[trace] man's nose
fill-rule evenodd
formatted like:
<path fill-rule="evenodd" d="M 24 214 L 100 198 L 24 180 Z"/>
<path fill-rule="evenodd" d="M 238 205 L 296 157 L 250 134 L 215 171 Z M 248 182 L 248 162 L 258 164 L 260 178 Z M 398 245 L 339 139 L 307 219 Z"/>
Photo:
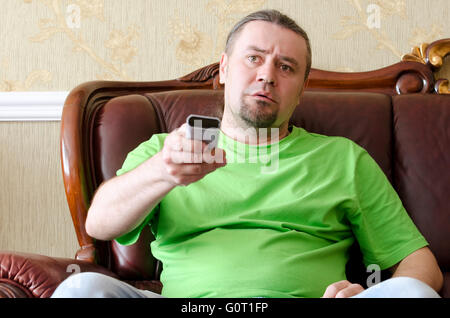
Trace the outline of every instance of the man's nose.
<path fill-rule="evenodd" d="M 276 84 L 275 79 L 275 71 L 273 66 L 266 64 L 260 67 L 257 77 L 257 81 L 266 84 L 274 85 Z"/>

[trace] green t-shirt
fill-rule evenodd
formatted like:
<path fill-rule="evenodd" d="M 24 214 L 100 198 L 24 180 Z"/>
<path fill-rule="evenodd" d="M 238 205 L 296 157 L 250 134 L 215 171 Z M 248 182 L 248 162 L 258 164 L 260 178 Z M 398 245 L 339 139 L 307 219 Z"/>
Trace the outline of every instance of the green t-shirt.
<path fill-rule="evenodd" d="M 360 245 L 366 265 L 377 264 L 383 269 L 389 268 L 414 251 L 428 244 L 417 229 L 403 207 L 399 198 L 380 168 L 365 150 L 350 140 L 342 137 L 331 137 L 310 133 L 293 125 L 291 134 L 276 143 L 264 146 L 252 146 L 237 142 L 220 132 L 218 146 L 226 151 L 227 164 L 194 183 L 172 189 L 139 227 L 117 239 L 120 244 L 134 244 L 144 226 L 151 226 L 156 238 L 151 244 L 152 254 L 164 264 L 161 279 L 163 286 L 162 295 L 168 297 L 321 297 L 329 284 L 346 279 L 345 270 L 350 247 L 356 238 Z M 167 134 L 157 134 L 129 154 L 117 175 L 130 171 L 160 150 Z"/>

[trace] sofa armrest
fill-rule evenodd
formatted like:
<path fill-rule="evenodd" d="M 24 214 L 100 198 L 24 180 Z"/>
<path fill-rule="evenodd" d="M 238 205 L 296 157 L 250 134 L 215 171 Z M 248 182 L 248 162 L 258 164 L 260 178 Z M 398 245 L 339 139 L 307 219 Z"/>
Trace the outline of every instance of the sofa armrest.
<path fill-rule="evenodd" d="M 34 254 L 21 253 L 0 251 L 0 298 L 32 297 L 41 298 L 47 298 L 51 296 L 58 285 L 70 275 L 77 272 L 96 272 L 117 278 L 117 275 L 101 266 L 83 261 L 66 258 L 57 258 Z"/>

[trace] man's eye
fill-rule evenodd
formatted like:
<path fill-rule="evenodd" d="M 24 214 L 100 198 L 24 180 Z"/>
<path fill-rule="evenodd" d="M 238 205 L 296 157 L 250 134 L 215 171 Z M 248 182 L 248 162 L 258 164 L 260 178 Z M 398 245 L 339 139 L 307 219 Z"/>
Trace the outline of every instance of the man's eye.
<path fill-rule="evenodd" d="M 248 60 L 253 63 L 257 62 L 258 58 L 257 56 L 248 56 Z"/>
<path fill-rule="evenodd" d="M 283 72 L 289 72 L 293 70 L 289 65 L 284 64 L 283 63 L 280 67 Z"/>

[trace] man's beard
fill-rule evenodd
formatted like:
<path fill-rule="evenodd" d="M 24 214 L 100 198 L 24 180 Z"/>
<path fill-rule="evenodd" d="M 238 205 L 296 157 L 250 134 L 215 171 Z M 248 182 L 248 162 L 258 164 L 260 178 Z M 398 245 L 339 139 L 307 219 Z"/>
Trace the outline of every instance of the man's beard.
<path fill-rule="evenodd" d="M 242 97 L 241 102 L 241 106 L 239 111 L 239 115 L 242 120 L 247 123 L 249 127 L 260 128 L 267 128 L 271 127 L 274 122 L 276 121 L 277 117 L 278 110 L 267 112 L 267 108 L 271 109 L 271 104 L 262 100 L 257 100 L 255 101 L 257 105 L 252 107 L 247 104 Z"/>

